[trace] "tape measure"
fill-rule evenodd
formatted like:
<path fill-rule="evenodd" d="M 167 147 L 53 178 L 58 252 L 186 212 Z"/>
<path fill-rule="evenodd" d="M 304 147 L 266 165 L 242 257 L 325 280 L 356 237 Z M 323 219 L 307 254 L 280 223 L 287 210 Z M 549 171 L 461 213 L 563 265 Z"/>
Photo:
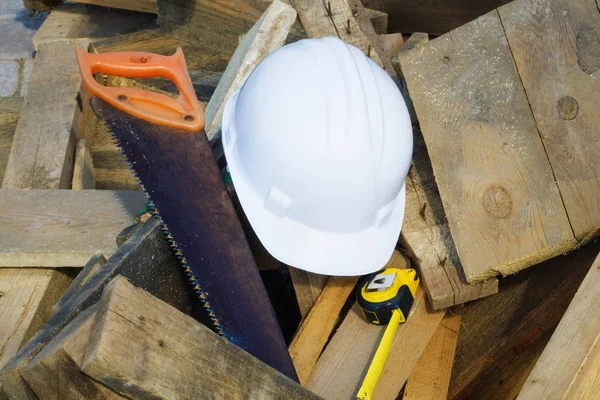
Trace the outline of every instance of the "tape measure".
<path fill-rule="evenodd" d="M 357 395 L 357 399 L 370 400 L 390 350 L 399 325 L 405 322 L 415 299 L 419 281 L 415 269 L 386 268 L 384 271 L 368 276 L 364 283 L 357 287 L 357 301 L 366 319 L 373 324 L 382 325 L 388 324 L 386 329 L 362 384 Z"/>
<path fill-rule="evenodd" d="M 370 323 L 381 325 L 389 324 L 393 310 L 400 310 L 400 319 L 399 323 L 404 323 L 413 304 L 415 298 L 419 280 L 414 269 L 408 269 L 388 268 L 381 272 L 368 276 L 364 284 L 359 286 L 357 296 L 357 300 L 364 316 Z"/>

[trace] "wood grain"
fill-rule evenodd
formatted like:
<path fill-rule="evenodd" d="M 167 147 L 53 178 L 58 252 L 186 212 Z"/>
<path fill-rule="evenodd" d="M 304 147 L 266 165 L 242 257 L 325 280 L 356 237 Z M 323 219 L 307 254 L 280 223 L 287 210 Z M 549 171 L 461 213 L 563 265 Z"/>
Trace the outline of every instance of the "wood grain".
<path fill-rule="evenodd" d="M 277 399 L 316 399 L 317 397 L 289 379 L 216 334 L 208 328 L 140 289 L 134 287 L 124 277 L 116 277 L 106 288 L 101 299 L 98 314 L 83 365 L 83 372 L 104 383 L 127 397 L 150 398 Z"/>
<path fill-rule="evenodd" d="M 359 48 L 387 72 L 395 77 L 395 73 L 378 40 L 377 35 L 363 6 L 359 0 L 332 0 L 325 3 L 320 0 L 294 0 L 290 2 L 297 11 L 302 26 L 310 38 L 317 38 L 329 36 L 337 36 L 342 40 Z M 328 15 L 330 10 L 332 15 Z"/>
<path fill-rule="evenodd" d="M 390 59 L 397 53 L 404 43 L 404 39 L 401 33 L 394 33 L 392 34 L 382 34 L 378 35 L 378 39 L 384 53 L 387 58 Z"/>
<path fill-rule="evenodd" d="M 377 10 L 365 8 L 366 15 L 367 15 L 370 21 L 373 26 L 374 31 L 379 35 L 383 35 L 387 34 L 388 14 L 384 12 Z"/>
<path fill-rule="evenodd" d="M 80 267 L 86 264 L 90 257 L 99 252 L 109 256 L 117 249 L 115 238 L 120 231 L 133 223 L 145 200 L 141 192 L 133 191 L 83 191 L 17 190 L 1 189 L 0 194 L 0 222 L 6 229 L 0 231 L 0 266 L 7 267 L 42 266 L 49 267 L 65 266 Z"/>
<path fill-rule="evenodd" d="M 165 0 L 158 3 L 159 24 L 162 31 L 172 37 L 211 49 L 208 54 L 218 56 L 225 55 L 228 60 L 233 53 L 239 42 L 239 35 L 245 34 L 256 22 L 268 6 L 268 2 L 247 0 Z"/>
<path fill-rule="evenodd" d="M 446 399 L 447 397 L 460 326 L 462 314 L 462 305 L 449 310 L 436 329 L 409 377 L 406 383 L 403 400 L 429 400 Z"/>
<path fill-rule="evenodd" d="M 498 10 L 522 81 L 561 195 L 573 230 L 578 240 L 585 242 L 600 232 L 600 164 L 600 145 L 597 128 L 600 123 L 600 83 L 597 78 L 597 73 L 600 68 L 600 14 L 596 0 L 585 0 L 570 2 L 555 0 L 544 0 L 536 2 L 515 1 Z"/>
<path fill-rule="evenodd" d="M 401 56 L 401 65 L 425 139 L 448 222 L 467 281 L 476 282 L 501 274 L 510 274 L 556 255 L 573 249 L 577 244 L 572 231 L 542 143 L 510 51 L 498 14 L 494 11 L 429 43 Z"/>
<path fill-rule="evenodd" d="M 441 309 L 497 293 L 498 289 L 498 280 L 494 278 L 484 282 L 471 285 L 466 282 L 451 234 L 448 226 L 427 150 L 413 106 L 405 86 L 403 92 L 413 123 L 413 162 L 406 181 L 406 203 L 405 214 L 400 241 L 411 257 L 419 270 L 424 289 L 433 308 Z M 392 65 L 401 77 L 400 57 L 428 41 L 428 34 L 415 32 L 392 58 Z"/>
<path fill-rule="evenodd" d="M 53 8 L 33 37 L 34 48 L 38 50 L 40 43 L 70 39 L 110 37 L 156 27 L 155 16 L 141 13 L 98 6 L 72 3 L 66 3 Z"/>
<path fill-rule="evenodd" d="M 3 179 L 6 166 L 8 159 L 13 138 L 18 120 L 20 116 L 21 110 L 23 103 L 23 98 L 17 97 L 2 97 L 0 100 L 0 180 Z"/>
<path fill-rule="evenodd" d="M 86 49 L 88 45 L 87 40 L 48 43 L 41 45 L 35 58 L 20 120 L 17 125 L 3 181 L 3 187 L 27 189 L 37 188 L 54 189 L 70 187 L 72 174 L 75 143 L 71 127 L 77 115 L 77 94 L 80 88 L 81 80 L 75 58 L 74 45 Z"/>
<path fill-rule="evenodd" d="M 80 3 L 92 4 L 107 7 L 136 11 L 146 13 L 152 13 L 156 14 L 158 10 L 157 4 L 157 0 L 76 0 Z"/>
<path fill-rule="evenodd" d="M 51 314 L 53 305 L 67 288 L 71 280 L 67 273 L 48 269 L 29 269 L 7 268 L 0 270 L 0 317 L 1 322 L 0 327 L 0 368 L 4 365 L 16 352 L 39 328 Z M 38 289 L 48 287 L 46 291 Z"/>
<path fill-rule="evenodd" d="M 597 398 L 600 394 L 597 368 L 600 364 L 600 350 L 598 350 L 597 342 L 600 335 L 600 255 L 592 265 L 547 345 L 528 378 L 519 395 L 518 399 L 532 399 Z"/>
<path fill-rule="evenodd" d="M 312 273 L 292 267 L 290 267 L 289 271 L 301 316 L 306 317 L 321 293 L 329 278 L 327 275 L 324 275 Z"/>
<path fill-rule="evenodd" d="M 62 288 L 51 280 L 48 285 L 36 285 L 39 296 L 48 296 L 48 300 L 43 303 L 46 309 L 41 311 L 34 308 L 30 312 L 41 316 L 32 325 L 30 339 L 19 348 L 18 352 L 5 355 L 10 360 L 0 371 L 0 382 L 9 397 L 19 399 L 31 391 L 20 375 L 21 369 L 27 365 L 45 346 L 52 339 L 83 310 L 97 303 L 105 287 L 116 275 L 121 274 L 142 288 L 187 314 L 194 310 L 194 304 L 198 305 L 190 291 L 189 281 L 181 273 L 181 267 L 159 227 L 159 220 L 153 216 L 141 226 L 92 277 L 78 276 L 74 282 L 79 287 L 66 301 L 57 303 L 61 306 L 52 314 L 52 307 L 64 289 L 54 297 L 53 292 Z M 19 286 L 22 282 L 18 280 L 6 287 L 12 291 L 25 290 Z M 35 269 L 16 269 L 22 272 L 28 277 L 33 276 Z M 27 330 L 29 325 L 28 315 L 23 312 L 27 325 L 18 329 Z M 50 274 L 59 272 L 52 269 L 43 269 Z M 206 313 L 196 315 L 200 320 L 204 316 L 207 321 Z M 16 313 L 19 307 L 13 307 L 10 311 Z M 0 274 L 4 271 L 10 271 L 14 269 L 0 269 Z M 87 281 L 80 285 L 82 279 Z"/>
<path fill-rule="evenodd" d="M 301 384 L 305 385 L 322 351 L 330 337 L 338 321 L 342 309 L 355 287 L 359 277 L 341 277 L 335 276 L 330 278 L 322 292 L 308 314 L 299 327 L 293 340 L 289 347 L 289 351 Z"/>
<path fill-rule="evenodd" d="M 520 273 L 503 279 L 501 291 L 493 296 L 470 303 L 465 305 L 448 398 L 453 400 L 475 398 L 513 398 L 519 391 L 540 354 L 600 250 L 600 243 L 589 244 L 571 254 L 554 258 Z"/>
<path fill-rule="evenodd" d="M 68 325 L 51 341 L 45 347 L 23 370 L 22 376 L 39 399 L 94 399 L 103 400 L 110 396 L 111 399 L 123 398 L 105 386 L 82 373 L 80 367 L 83 361 L 96 315 L 98 304 L 84 311 Z"/>
<path fill-rule="evenodd" d="M 90 150 L 86 143 L 86 139 L 80 139 L 77 143 L 76 149 L 72 185 L 72 190 L 95 189 L 95 173 Z"/>
<path fill-rule="evenodd" d="M 270 53 L 284 45 L 297 16 L 296 11 L 290 6 L 278 0 L 274 0 L 254 26 L 246 33 L 235 51 L 218 85 L 205 110 L 206 126 L 205 131 L 210 141 L 217 140 L 220 136 L 221 125 L 225 104 L 234 92 L 239 89 L 256 66 Z"/>
<path fill-rule="evenodd" d="M 363 317 L 356 303 L 349 312 L 321 355 L 309 379 L 306 387 L 318 395 L 326 399 L 350 399 L 354 398 L 378 344 L 385 327 L 369 324 Z M 395 399 L 419 358 L 429 339 L 439 324 L 446 311 L 431 311 L 427 305 L 422 290 L 419 290 L 407 322 L 399 327 L 382 374 L 375 389 L 373 397 L 377 399 Z M 405 268 L 410 267 L 410 261 L 396 250 L 386 267 Z"/>

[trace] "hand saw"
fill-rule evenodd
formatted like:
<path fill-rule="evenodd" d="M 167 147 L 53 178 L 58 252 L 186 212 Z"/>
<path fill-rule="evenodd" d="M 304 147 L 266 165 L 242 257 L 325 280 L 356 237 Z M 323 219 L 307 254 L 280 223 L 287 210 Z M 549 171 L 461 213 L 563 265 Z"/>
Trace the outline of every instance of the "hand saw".
<path fill-rule="evenodd" d="M 77 48 L 76 53 L 84 87 L 92 96 L 91 104 L 97 116 L 105 122 L 149 199 L 149 204 L 161 218 L 163 228 L 193 287 L 211 318 L 216 332 L 297 382 L 297 377 L 279 326 L 260 275 L 227 192 L 204 131 L 204 117 L 188 74 L 182 50 L 178 48 L 173 57 L 139 52 L 123 52 L 91 54 Z M 97 73 L 138 78 L 160 77 L 172 80 L 180 92 L 179 99 L 174 99 L 166 95 L 135 88 L 107 87 L 99 84 L 92 75 Z"/>

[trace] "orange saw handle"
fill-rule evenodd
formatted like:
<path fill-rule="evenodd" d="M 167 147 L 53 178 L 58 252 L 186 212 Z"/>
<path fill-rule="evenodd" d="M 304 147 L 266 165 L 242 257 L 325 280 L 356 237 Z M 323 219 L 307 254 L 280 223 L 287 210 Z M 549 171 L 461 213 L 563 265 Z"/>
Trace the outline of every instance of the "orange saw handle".
<path fill-rule="evenodd" d="M 204 115 L 196 96 L 186 65 L 182 49 L 178 47 L 174 55 L 168 56 L 142 52 L 113 52 L 98 54 L 92 54 L 76 47 L 77 59 L 84 86 L 89 93 L 100 98 L 114 107 L 141 119 L 157 124 L 195 132 L 203 129 L 205 122 Z M 107 87 L 100 84 L 92 76 L 99 73 L 117 76 L 135 78 L 142 78 L 161 77 L 171 80 L 178 88 L 180 95 L 177 100 L 162 94 L 135 88 Z"/>

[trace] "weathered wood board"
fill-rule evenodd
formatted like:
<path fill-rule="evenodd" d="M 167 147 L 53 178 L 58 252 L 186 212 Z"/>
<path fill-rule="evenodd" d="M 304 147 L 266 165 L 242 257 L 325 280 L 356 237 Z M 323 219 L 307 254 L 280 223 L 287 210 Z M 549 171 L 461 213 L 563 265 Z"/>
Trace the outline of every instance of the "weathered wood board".
<path fill-rule="evenodd" d="M 206 125 L 205 130 L 210 141 L 216 140 L 220 137 L 220 133 L 224 107 L 227 101 L 236 90 L 240 88 L 250 74 L 261 61 L 272 52 L 284 45 L 297 16 L 296 11 L 289 5 L 279 0 L 274 0 L 254 26 L 246 33 L 234 53 L 218 85 L 205 110 Z"/>
<path fill-rule="evenodd" d="M 427 149 L 411 102 L 404 86 L 403 91 L 413 124 L 413 162 L 406 181 L 406 207 L 400 242 L 410 255 L 419 271 L 424 288 L 433 309 L 441 309 L 497 293 L 498 289 L 498 280 L 494 278 L 487 281 L 471 285 L 466 281 L 446 219 L 442 203 L 435 180 Z M 423 33 L 414 33 L 392 58 L 392 63 L 398 74 L 402 75 L 399 58 L 428 41 L 428 35 Z"/>
<path fill-rule="evenodd" d="M 47 344 L 37 357 L 31 361 L 22 374 L 28 385 L 39 399 L 95 399 L 99 400 L 124 398 L 105 386 L 82 373 L 80 369 L 88 344 L 92 328 L 94 324 L 98 305 L 96 304 L 82 312 L 51 341 Z"/>
<path fill-rule="evenodd" d="M 298 306 L 302 317 L 306 317 L 323 290 L 330 276 L 312 273 L 292 267 L 290 267 L 289 271 L 292 281 Z"/>
<path fill-rule="evenodd" d="M 577 245 L 550 165 L 497 12 L 493 11 L 468 24 L 400 56 L 401 65 L 426 143 L 453 239 L 467 280 L 473 282 L 488 279 L 498 274 L 510 274 L 573 248 Z"/>
<path fill-rule="evenodd" d="M 59 307 L 52 312 L 52 307 L 71 279 L 62 286 L 59 281 L 39 281 L 31 284 L 33 296 L 22 277 L 17 277 L 13 282 L 9 281 L 6 291 L 14 294 L 6 299 L 19 298 L 23 305 L 0 307 L 0 312 L 8 312 L 9 318 L 6 323 L 15 322 L 5 326 L 7 330 L 17 328 L 12 336 L 3 361 L 9 360 L 0 373 L 0 383 L 8 396 L 14 397 L 29 390 L 19 373 L 45 346 L 54 337 L 83 310 L 97 303 L 106 285 L 118 274 L 125 276 L 140 287 L 185 313 L 194 313 L 199 318 L 209 319 L 205 313 L 198 313 L 199 301 L 195 300 L 189 282 L 181 271 L 181 265 L 174 255 L 159 226 L 159 218 L 153 217 L 148 220 L 119 248 L 115 254 L 91 276 L 78 277 L 74 282 L 79 288 L 68 293 L 69 297 L 66 301 L 58 301 Z M 5 282 L 4 271 L 21 271 L 23 276 L 34 279 L 37 269 L 12 269 L 0 269 L 0 282 Z M 53 269 L 43 269 L 53 280 L 59 272 Z M 23 336 L 28 327 L 31 327 L 26 335 L 32 338 L 23 344 Z M 43 297 L 43 302 L 34 296 Z M 30 301 L 32 310 L 27 310 Z M 44 306 L 43 310 L 35 310 Z"/>
<path fill-rule="evenodd" d="M 318 397 L 223 338 L 193 319 L 131 284 L 121 276 L 114 278 L 104 291 L 82 368 L 83 372 L 128 397 L 184 399 L 194 398 L 239 399 L 317 399 Z"/>
<path fill-rule="evenodd" d="M 0 274 L 0 319 L 0 369 L 11 359 L 18 350 L 41 326 L 51 315 L 53 306 L 70 284 L 72 279 L 66 272 L 49 269 L 33 268 L 1 268 Z"/>
<path fill-rule="evenodd" d="M 76 148 L 72 184 L 72 190 L 95 189 L 95 173 L 90 150 L 85 139 L 80 139 L 77 144 Z"/>
<path fill-rule="evenodd" d="M 329 36 L 338 37 L 342 40 L 359 48 L 373 60 L 395 78 L 395 72 L 380 43 L 366 10 L 359 0 L 334 0 L 326 2 L 319 0 L 294 0 L 292 4 L 298 12 L 298 16 L 305 31 L 310 38 L 317 38 Z"/>
<path fill-rule="evenodd" d="M 77 0 L 77 2 L 82 3 L 98 5 L 100 6 L 128 10 L 136 11 L 144 13 L 152 13 L 156 14 L 158 9 L 157 4 L 157 0 Z"/>
<path fill-rule="evenodd" d="M 77 96 L 81 84 L 81 80 L 75 58 L 74 47 L 78 46 L 87 50 L 88 40 L 79 40 L 45 43 L 39 47 L 34 62 L 21 116 L 17 125 L 3 181 L 3 187 L 27 189 L 37 188 L 44 189 L 70 189 L 72 175 L 75 146 L 75 135 L 71 127 L 78 117 Z M 61 58 L 55 55 L 62 54 Z"/>
<path fill-rule="evenodd" d="M 344 400 L 354 398 L 361 384 L 385 327 L 374 325 L 367 322 L 362 315 L 359 306 L 355 303 L 342 322 L 318 360 L 308 381 L 306 387 L 326 399 Z M 439 324 L 445 312 L 430 310 L 422 290 L 419 290 L 407 322 L 399 327 L 388 358 L 374 392 L 373 397 L 377 399 L 395 399 L 419 358 L 429 339 Z M 386 267 L 410 268 L 410 261 L 396 250 Z"/>
<path fill-rule="evenodd" d="M 59 190 L 22 190 L 0 189 L 0 223 L 4 228 L 0 233 L 0 266 L 7 267 L 41 266 L 48 267 L 82 267 L 95 253 L 102 253 L 109 257 L 117 248 L 115 238 L 121 230 L 134 223 L 135 218 L 145 202 L 143 194 L 138 191 L 101 191 L 89 190 L 81 191 Z"/>
<path fill-rule="evenodd" d="M 600 83 L 598 79 L 600 67 L 600 14 L 596 0 L 579 0 L 575 1 L 543 0 L 533 2 L 518 0 L 498 9 L 501 20 L 532 111 L 558 186 L 571 225 L 577 239 L 582 242 L 590 240 L 600 229 L 600 142 L 599 138 L 600 114 Z"/>
<path fill-rule="evenodd" d="M 580 398 L 594 399 L 600 397 L 600 377 L 598 373 L 600 366 L 600 349 L 597 342 L 600 335 L 600 254 L 595 260 L 544 350 L 520 392 L 518 399 L 551 399 Z"/>
<path fill-rule="evenodd" d="M 71 3 L 66 3 L 52 9 L 32 39 L 35 50 L 42 43 L 67 39 L 94 38 L 110 37 L 156 27 L 156 17 L 152 15 L 91 5 Z"/>
<path fill-rule="evenodd" d="M 320 355 L 336 326 L 342 310 L 355 287 L 359 277 L 340 277 L 336 276 L 330 278 L 308 314 L 304 319 L 299 327 L 288 349 L 301 384 L 306 384 Z"/>
<path fill-rule="evenodd" d="M 541 264 L 511 276 L 502 279 L 502 288 L 498 294 L 465 305 L 449 391 L 449 398 L 455 400 L 478 398 L 502 399 L 515 398 L 564 313 L 600 250 L 600 242 L 589 244 L 575 252 L 548 260 Z"/>
<path fill-rule="evenodd" d="M 239 35 L 245 34 L 259 19 L 269 3 L 265 1 L 239 0 L 161 0 L 158 5 L 159 25 L 163 32 L 175 38 L 206 47 L 208 54 L 218 56 L 225 55 L 229 60 L 239 42 Z"/>
<path fill-rule="evenodd" d="M 460 323 L 462 314 L 462 305 L 449 310 L 448 311 L 433 334 L 407 381 L 405 386 L 403 400 L 426 400 L 447 399 L 448 391 L 460 327 Z"/>
<path fill-rule="evenodd" d="M 11 146 L 17 123 L 20 116 L 21 109 L 23 105 L 23 98 L 17 97 L 4 97 L 0 99 L 0 182 L 3 178 L 5 169 L 7 164 Z"/>

